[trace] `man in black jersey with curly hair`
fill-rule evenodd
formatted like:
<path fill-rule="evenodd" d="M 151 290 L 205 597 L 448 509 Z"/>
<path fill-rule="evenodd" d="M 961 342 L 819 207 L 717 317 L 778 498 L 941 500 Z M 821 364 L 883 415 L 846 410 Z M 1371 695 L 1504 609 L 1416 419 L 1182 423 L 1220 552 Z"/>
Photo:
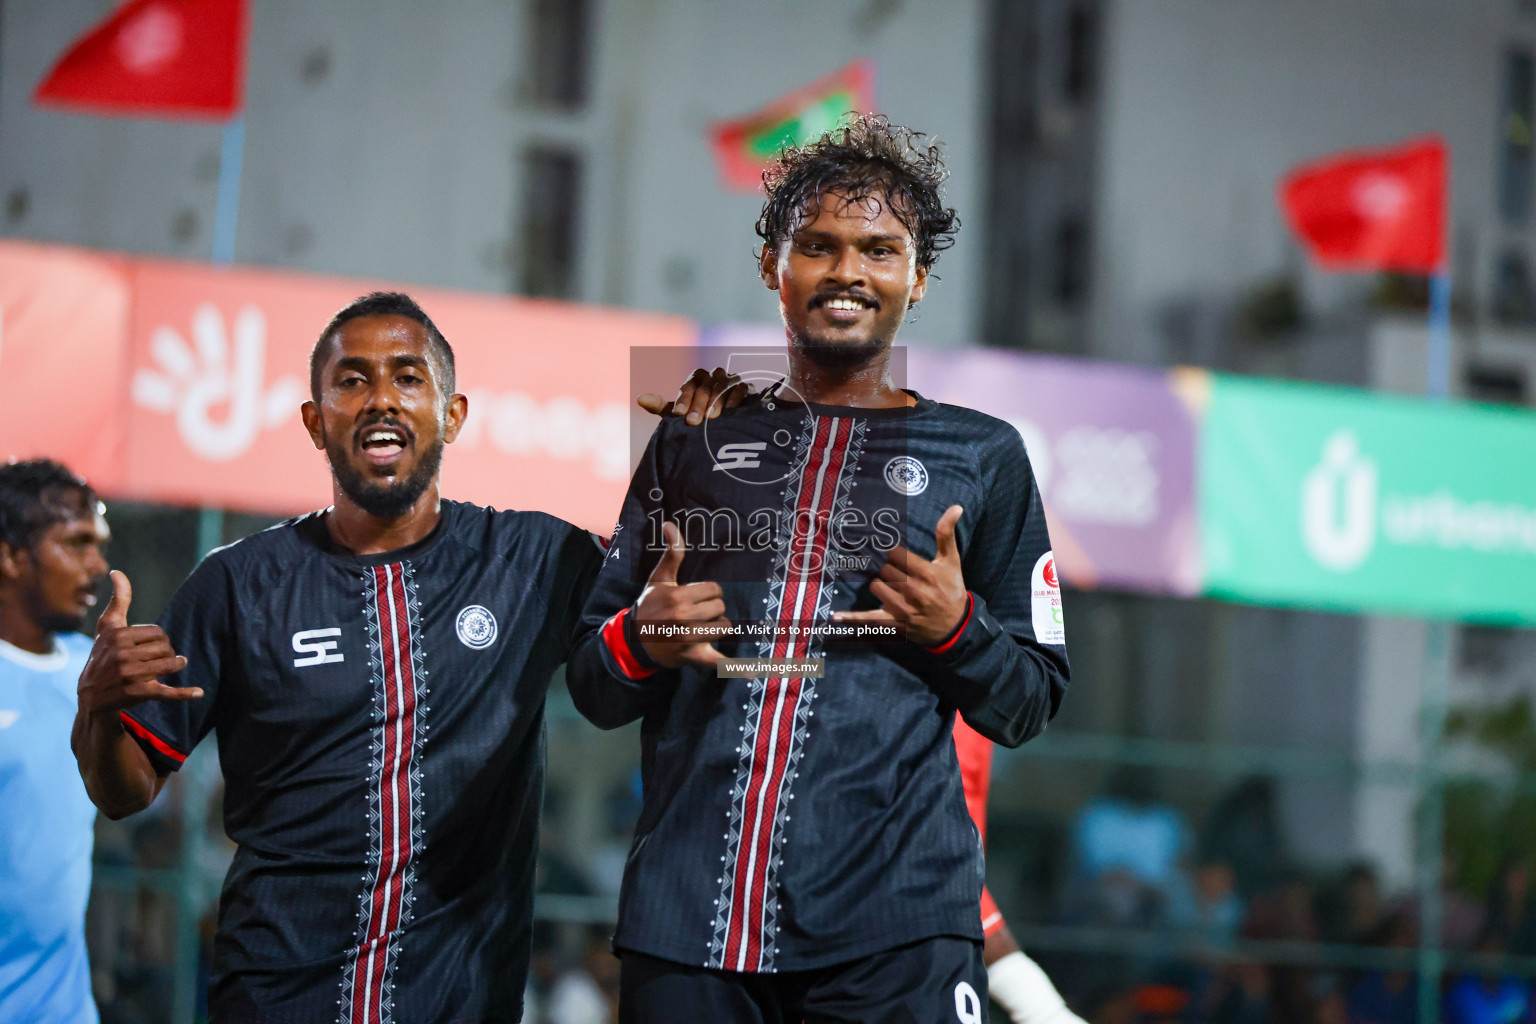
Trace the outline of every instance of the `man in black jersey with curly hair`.
<path fill-rule="evenodd" d="M 986 985 L 979 906 L 983 868 L 977 831 L 968 814 L 950 732 L 956 711 L 983 736 L 1013 747 L 1038 733 L 1054 713 L 1069 680 L 1055 571 L 1042 508 L 1020 437 L 1007 423 L 900 389 L 892 379 L 891 346 L 905 312 L 923 297 L 937 254 L 951 243 L 958 220 L 942 203 L 940 154 L 918 134 L 869 116 L 783 155 L 767 173 L 759 273 L 778 294 L 789 343 L 785 384 L 693 431 L 665 421 L 650 440 L 584 618 L 587 628 L 566 676 L 578 708 L 600 727 L 641 719 L 644 805 L 624 877 L 615 945 L 622 959 L 621 1019 L 636 1024 L 675 1022 L 985 1021 Z M 905 638 L 880 642 L 872 637 L 899 625 Z"/>
<path fill-rule="evenodd" d="M 225 783 L 225 826 L 238 847 L 221 900 L 208 1005 L 214 1024 L 518 1022 L 529 956 L 534 860 L 544 764 L 544 705 L 547 683 L 579 634 L 579 613 L 603 557 L 593 535 L 544 513 L 500 511 L 439 498 L 442 447 L 455 439 L 467 415 L 467 399 L 456 392 L 452 349 L 424 311 L 405 294 L 376 292 L 337 312 L 315 343 L 303 423 L 332 469 L 334 504 L 211 553 L 176 592 L 158 625 L 127 625 L 131 588 L 120 572 L 81 680 L 73 743 L 89 795 L 110 818 L 144 809 L 205 734 L 216 732 Z M 682 397 L 729 382 L 694 377 Z"/>

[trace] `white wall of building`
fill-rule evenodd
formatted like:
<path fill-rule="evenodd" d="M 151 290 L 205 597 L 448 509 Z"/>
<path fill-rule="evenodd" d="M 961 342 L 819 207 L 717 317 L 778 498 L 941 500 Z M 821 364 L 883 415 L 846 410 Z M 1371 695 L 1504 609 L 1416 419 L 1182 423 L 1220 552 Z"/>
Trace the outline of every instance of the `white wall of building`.
<path fill-rule="evenodd" d="M 721 192 L 706 144 L 708 124 L 752 113 L 783 92 L 782 82 L 804 82 L 860 57 L 876 63 L 876 103 L 891 119 L 934 135 L 947 144 L 951 177 L 948 196 L 966 224 L 955 247 L 943 255 L 918 321 L 907 333 L 936 341 L 971 341 L 975 331 L 973 254 L 979 251 L 981 122 L 980 1 L 828 4 L 805 0 L 766 3 L 736 0 L 655 0 L 646 31 L 648 60 L 640 72 L 638 134 L 628 142 L 630 155 L 615 164 L 628 170 L 633 197 L 624 252 L 614 254 L 634 265 L 625 304 L 670 309 L 713 321 L 774 319 L 775 299 L 757 279 L 750 256 L 759 243 L 752 229 L 760 204 L 756 196 Z"/>
<path fill-rule="evenodd" d="M 1269 355 L 1273 372 L 1289 372 L 1395 390 L 1423 391 L 1426 347 L 1422 321 L 1373 320 L 1364 307 L 1374 276 L 1324 274 L 1310 267 L 1283 222 L 1275 197 L 1277 183 L 1293 166 L 1340 150 L 1391 145 L 1417 135 L 1439 133 L 1452 149 L 1452 268 L 1458 291 L 1486 311 L 1495 260 L 1504 245 L 1531 242 L 1530 228 L 1514 229 L 1501 222 L 1496 199 L 1506 51 L 1536 44 L 1536 19 L 1509 0 L 1286 0 L 1109 0 L 1106 16 L 1095 209 L 1091 351 L 1096 356 L 1153 363 L 1175 360 L 1160 316 L 1173 303 L 1203 304 L 1215 317 L 1256 284 L 1286 273 L 1298 277 L 1318 335 Z M 1365 618 L 1358 631 L 1358 658 L 1333 667 L 1335 693 L 1288 665 L 1292 683 L 1263 691 L 1295 695 L 1284 707 L 1264 710 L 1265 719 L 1286 718 L 1290 741 L 1354 750 L 1356 757 L 1414 763 L 1419 757 L 1420 697 L 1426 670 L 1424 627 L 1411 621 Z M 1320 863 L 1357 855 L 1372 861 L 1394 887 L 1412 882 L 1415 799 L 1407 787 L 1366 783 L 1342 800 L 1289 784 L 1281 803 L 1300 854 Z M 1481 327 L 1459 331 L 1454 387 L 1467 360 L 1531 369 L 1530 341 Z M 1271 642 L 1238 659 L 1237 676 L 1262 677 L 1283 645 Z M 1303 649 L 1327 640 L 1325 616 L 1295 623 Z"/>
<path fill-rule="evenodd" d="M 1536 25 L 1507 0 L 1349 0 L 1154 0 L 1115 0 L 1107 18 L 1096 234 L 1094 354 L 1152 362 L 1163 361 L 1150 315 L 1171 297 L 1231 294 L 1282 271 L 1300 271 L 1310 303 L 1324 310 L 1357 300 L 1370 283 L 1359 275 L 1320 275 L 1306 268 L 1282 221 L 1274 198 L 1277 181 L 1296 164 L 1342 149 L 1393 144 L 1415 135 L 1440 132 L 1453 150 L 1452 210 L 1458 271 L 1486 282 L 1495 213 L 1493 186 L 1505 46 L 1536 37 Z M 1460 253 L 1470 245 L 1477 259 L 1467 262 Z"/>
<path fill-rule="evenodd" d="M 254 0 L 237 262 L 485 291 L 506 291 L 514 279 L 523 154 L 533 144 L 564 144 L 584 157 L 577 299 L 681 313 L 705 321 L 775 319 L 776 306 L 753 272 L 757 198 L 720 189 L 708 145 L 708 125 L 745 115 L 858 57 L 874 61 L 879 109 L 947 142 L 953 174 L 950 199 L 972 226 L 978 222 L 981 0 L 911 3 L 876 0 L 831 6 L 806 0 L 594 0 L 591 103 L 573 116 L 534 109 L 519 95 L 528 29 L 527 0 Z M 217 125 L 84 117 L 33 108 L 30 92 L 69 43 L 111 8 L 104 0 L 12 0 L 0 25 L 0 235 L 205 260 L 211 243 L 220 131 Z M 961 343 L 974 334 L 973 226 L 944 258 L 913 335 Z"/>

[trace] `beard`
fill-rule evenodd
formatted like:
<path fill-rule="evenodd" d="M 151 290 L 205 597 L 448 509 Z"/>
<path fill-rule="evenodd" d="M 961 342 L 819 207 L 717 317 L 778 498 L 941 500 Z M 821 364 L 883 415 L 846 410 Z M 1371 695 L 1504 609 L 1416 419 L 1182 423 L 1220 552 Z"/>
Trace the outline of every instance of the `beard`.
<path fill-rule="evenodd" d="M 62 634 L 83 631 L 85 623 L 85 616 L 61 612 L 47 612 L 37 617 L 38 624 L 47 631 L 56 634 Z"/>
<path fill-rule="evenodd" d="M 27 613 L 28 618 L 49 633 L 60 634 L 82 631 L 87 617 L 87 613 L 66 610 L 57 606 L 51 602 L 40 586 L 34 585 L 22 591 L 21 601 Z"/>
<path fill-rule="evenodd" d="M 373 478 L 356 468 L 347 458 L 347 449 L 326 437 L 326 451 L 333 473 L 343 492 L 366 513 L 379 519 L 393 519 L 404 515 L 436 480 L 440 467 L 444 442 L 440 437 L 423 452 L 415 468 L 405 477 Z"/>
<path fill-rule="evenodd" d="M 793 350 L 819 366 L 830 369 L 843 369 L 868 363 L 889 347 L 890 342 L 877 336 L 864 341 L 846 342 L 828 342 L 806 334 L 797 334 L 792 339 Z"/>

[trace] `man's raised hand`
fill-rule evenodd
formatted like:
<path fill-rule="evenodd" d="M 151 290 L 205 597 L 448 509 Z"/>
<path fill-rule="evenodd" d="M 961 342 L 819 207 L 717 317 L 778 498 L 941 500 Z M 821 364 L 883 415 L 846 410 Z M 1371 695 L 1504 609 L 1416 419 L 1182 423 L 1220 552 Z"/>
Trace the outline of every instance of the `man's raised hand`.
<path fill-rule="evenodd" d="M 861 611 L 842 611 L 834 613 L 834 622 L 853 623 L 905 624 L 906 639 L 924 646 L 937 646 L 950 638 L 960 626 L 968 604 L 968 597 L 961 569 L 961 557 L 955 537 L 956 525 L 963 512 L 962 506 L 954 505 L 946 510 L 935 528 L 936 556 L 931 562 L 901 546 L 892 549 L 878 576 L 870 585 L 870 594 L 882 603 L 880 609 Z"/>
<path fill-rule="evenodd" d="M 661 395 L 650 393 L 639 395 L 636 400 L 640 407 L 657 416 L 675 415 L 684 417 L 689 425 L 698 425 L 706 419 L 714 419 L 724 410 L 737 406 L 752 393 L 752 387 L 742 381 L 739 376 L 717 367 L 712 373 L 698 368 L 682 383 L 675 399 L 670 402 Z"/>
<path fill-rule="evenodd" d="M 81 711 L 90 714 L 113 714 L 146 701 L 170 701 L 198 699 L 204 695 L 200 688 L 179 688 L 163 685 L 158 679 L 184 669 L 188 659 L 176 654 L 166 634 L 158 625 L 128 626 L 127 618 L 132 592 L 128 577 L 115 569 L 111 574 L 113 594 L 97 623 L 93 648 L 79 679 L 78 702 Z"/>
<path fill-rule="evenodd" d="M 733 624 L 724 616 L 725 608 L 722 589 L 717 582 L 677 583 L 678 573 L 686 550 L 681 532 L 673 522 L 665 521 L 662 527 L 666 550 L 649 577 L 635 608 L 635 622 L 647 654 L 663 667 L 674 668 L 686 663 L 707 667 L 715 665 L 723 656 L 709 641 L 715 637 L 728 633 Z M 653 627 L 662 624 L 686 627 L 689 635 L 682 639 L 649 638 L 645 634 L 648 624 Z"/>

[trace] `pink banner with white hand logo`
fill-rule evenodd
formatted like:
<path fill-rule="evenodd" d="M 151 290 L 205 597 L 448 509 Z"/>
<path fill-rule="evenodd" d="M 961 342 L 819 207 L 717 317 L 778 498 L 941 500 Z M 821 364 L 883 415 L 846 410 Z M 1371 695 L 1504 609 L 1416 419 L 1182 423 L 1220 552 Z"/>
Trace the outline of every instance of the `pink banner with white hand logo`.
<path fill-rule="evenodd" d="M 102 490 L 114 488 L 122 479 L 123 404 L 121 397 L 130 296 L 128 261 L 81 250 L 9 242 L 0 244 L 0 460 L 45 457 L 59 458 Z"/>
<path fill-rule="evenodd" d="M 109 495 L 148 501 L 291 514 L 329 505 L 332 491 L 324 454 L 314 449 L 300 419 L 299 406 L 308 396 L 308 358 L 319 333 L 335 311 L 381 283 L 100 256 L 73 250 L 0 242 L 0 457 L 47 455 L 69 463 Z M 469 419 L 444 458 L 443 495 L 504 508 L 539 509 L 602 532 L 610 528 L 629 478 L 630 347 L 636 345 L 687 348 L 696 332 L 689 320 L 578 305 L 410 288 L 455 349 L 459 389 L 469 397 Z"/>

